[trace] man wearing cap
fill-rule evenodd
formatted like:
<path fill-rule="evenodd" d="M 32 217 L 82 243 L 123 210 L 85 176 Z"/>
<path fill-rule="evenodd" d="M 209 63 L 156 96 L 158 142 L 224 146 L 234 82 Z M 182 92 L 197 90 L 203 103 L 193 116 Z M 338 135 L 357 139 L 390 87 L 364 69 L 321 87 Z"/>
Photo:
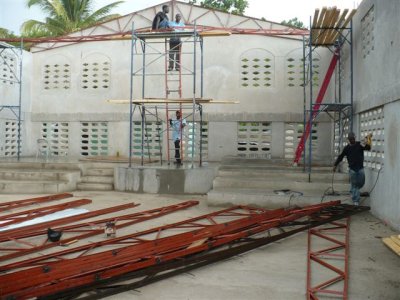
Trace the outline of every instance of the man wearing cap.
<path fill-rule="evenodd" d="M 354 205 L 359 205 L 360 201 L 360 190 L 364 185 L 365 181 L 365 177 L 363 165 L 364 159 L 364 150 L 371 150 L 371 139 L 372 135 L 370 134 L 365 138 L 363 142 L 356 141 L 354 132 L 350 132 L 348 135 L 349 144 L 347 144 L 340 155 L 339 155 L 334 164 L 333 171 L 335 172 L 338 165 L 343 159 L 346 155 L 349 167 L 349 171 L 351 186 L 351 190 L 352 200 Z"/>

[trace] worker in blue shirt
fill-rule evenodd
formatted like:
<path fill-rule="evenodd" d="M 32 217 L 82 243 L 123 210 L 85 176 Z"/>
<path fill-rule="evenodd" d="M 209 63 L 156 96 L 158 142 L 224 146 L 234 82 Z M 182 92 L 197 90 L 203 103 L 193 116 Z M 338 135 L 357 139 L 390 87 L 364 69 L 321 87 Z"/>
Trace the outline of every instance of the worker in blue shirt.
<path fill-rule="evenodd" d="M 181 66 L 180 62 L 181 50 L 181 45 L 182 45 L 180 37 L 171 37 L 169 43 L 169 66 L 168 71 L 171 71 L 175 68 L 176 71 L 179 71 Z M 175 32 L 183 31 L 183 27 L 186 25 L 181 21 L 181 16 L 178 12 L 175 17 L 175 21 L 173 21 L 169 22 L 169 27 L 174 29 Z"/>
<path fill-rule="evenodd" d="M 175 120 L 169 119 L 169 121 L 172 131 L 172 137 L 174 142 L 175 150 L 175 156 L 176 162 L 179 166 L 182 162 L 181 161 L 180 147 L 182 135 L 182 130 L 186 125 L 186 120 L 182 119 L 181 112 L 182 111 L 178 110 L 176 112 L 176 118 Z"/>

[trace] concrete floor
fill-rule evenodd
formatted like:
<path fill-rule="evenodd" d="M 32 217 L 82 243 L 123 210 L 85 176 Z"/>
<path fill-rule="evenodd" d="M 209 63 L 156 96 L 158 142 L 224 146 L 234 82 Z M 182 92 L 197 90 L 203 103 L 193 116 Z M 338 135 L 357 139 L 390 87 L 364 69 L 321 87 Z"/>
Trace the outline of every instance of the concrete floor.
<path fill-rule="evenodd" d="M 260 248 L 228 260 L 217 263 L 146 286 L 134 291 L 127 292 L 107 298 L 120 300 L 129 299 L 150 300 L 157 299 L 170 300 L 231 299 L 280 299 L 284 300 L 305 299 L 307 242 L 307 233 L 301 233 L 286 239 Z M 400 300 L 400 257 L 393 253 L 382 243 L 381 238 L 392 235 L 396 233 L 369 213 L 362 213 L 351 218 L 349 299 L 371 299 Z M 84 192 L 78 191 L 73 193 L 76 199 L 81 198 L 93 199 L 93 203 L 83 207 L 92 210 L 129 202 L 142 203 L 133 211 L 140 211 L 176 203 L 187 200 L 195 199 L 200 201 L 200 205 L 135 226 L 135 230 L 152 227 L 174 222 L 220 209 L 216 207 L 206 207 L 206 196 L 137 194 L 114 192 Z M 8 201 L 39 196 L 37 195 L 0 195 L 0 201 Z"/>

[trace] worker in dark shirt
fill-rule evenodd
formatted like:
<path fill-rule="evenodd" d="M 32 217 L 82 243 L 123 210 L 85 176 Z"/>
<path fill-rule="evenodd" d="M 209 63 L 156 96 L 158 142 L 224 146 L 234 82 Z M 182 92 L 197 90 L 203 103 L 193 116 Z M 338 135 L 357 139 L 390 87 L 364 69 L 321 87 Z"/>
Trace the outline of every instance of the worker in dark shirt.
<path fill-rule="evenodd" d="M 169 10 L 169 6 L 167 5 L 163 5 L 162 7 L 162 11 L 157 13 L 153 20 L 152 26 L 152 30 L 155 30 L 163 28 L 168 28 L 169 26 L 169 20 L 168 16 Z"/>
<path fill-rule="evenodd" d="M 349 144 L 347 144 L 340 155 L 339 155 L 334 164 L 333 171 L 335 172 L 338 165 L 343 159 L 346 155 L 349 167 L 349 171 L 351 186 L 351 190 L 352 200 L 354 205 L 359 205 L 360 201 L 360 190 L 364 185 L 365 181 L 365 177 L 363 164 L 364 160 L 364 150 L 371 150 L 371 139 L 372 135 L 370 134 L 365 138 L 363 142 L 356 141 L 354 132 L 350 132 L 348 135 Z"/>

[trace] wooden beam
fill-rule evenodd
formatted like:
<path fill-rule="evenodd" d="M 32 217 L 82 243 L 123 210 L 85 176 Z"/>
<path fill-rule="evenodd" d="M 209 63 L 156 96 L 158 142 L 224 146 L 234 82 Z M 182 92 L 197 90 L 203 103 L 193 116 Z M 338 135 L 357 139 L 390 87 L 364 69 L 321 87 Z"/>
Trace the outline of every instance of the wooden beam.
<path fill-rule="evenodd" d="M 337 22 L 335 27 L 336 29 L 334 33 L 330 38 L 330 41 L 332 45 L 336 40 L 338 37 L 340 28 L 342 28 L 342 25 L 344 21 L 349 10 L 347 9 L 345 9 L 342 13 L 338 21 Z"/>
<path fill-rule="evenodd" d="M 326 7 L 323 7 L 318 19 L 318 21 L 315 28 L 318 30 L 312 30 L 312 44 L 314 44 L 317 40 L 320 34 L 320 29 L 321 25 L 323 22 L 327 9 Z"/>
<path fill-rule="evenodd" d="M 192 99 L 188 100 L 184 99 L 135 99 L 131 101 L 131 102 L 135 104 L 192 104 L 193 100 Z M 211 101 L 211 99 L 196 99 L 195 102 L 197 104 L 238 104 L 239 102 L 240 101 L 220 100 L 215 100 Z M 114 104 L 129 104 L 131 100 L 123 99 L 111 99 L 106 101 L 109 103 Z"/>

